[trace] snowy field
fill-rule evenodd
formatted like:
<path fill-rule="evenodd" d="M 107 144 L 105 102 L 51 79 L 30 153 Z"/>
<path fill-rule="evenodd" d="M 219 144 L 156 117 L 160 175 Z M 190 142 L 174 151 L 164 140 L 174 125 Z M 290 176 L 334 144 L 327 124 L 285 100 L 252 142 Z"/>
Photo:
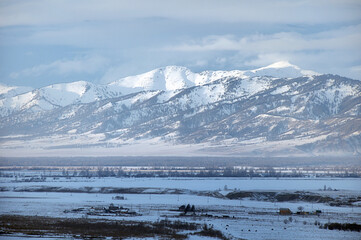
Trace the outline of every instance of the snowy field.
<path fill-rule="evenodd" d="M 251 191 L 308 191 L 331 195 L 350 195 L 361 196 L 361 179 L 348 179 L 302 178 L 276 179 L 256 178 L 252 179 L 246 178 L 93 178 L 89 179 L 77 177 L 69 179 L 63 178 L 54 179 L 49 177 L 43 182 L 20 182 L 13 178 L 0 178 L 0 215 L 15 215 L 44 216 L 66 218 L 106 218 L 119 220 L 154 221 L 165 219 L 172 220 L 177 220 L 207 224 L 221 231 L 228 237 L 232 239 L 339 239 L 349 240 L 361 239 L 361 234 L 356 232 L 320 229 L 314 222 L 324 224 L 329 222 L 350 223 L 361 223 L 361 210 L 359 202 L 354 205 L 337 207 L 322 203 L 300 202 L 272 202 L 247 199 L 235 200 L 211 196 L 201 196 L 194 193 L 198 191 L 216 192 L 225 195 L 235 189 Z M 146 190 L 139 194 L 116 194 L 61 192 L 46 191 L 42 192 L 35 192 L 21 191 L 21 189 L 29 189 L 35 187 L 66 187 L 75 189 L 87 187 L 100 188 L 108 187 L 127 188 L 142 188 L 149 189 L 149 195 Z M 87 215 L 85 211 L 74 212 L 70 210 L 79 208 L 91 209 L 108 207 L 111 203 L 129 209 L 138 215 Z M 312 212 L 318 210 L 323 212 L 319 215 L 295 215 L 283 216 L 278 214 L 280 208 L 288 208 L 293 212 L 297 212 L 301 205 L 305 211 Z M 197 213 L 181 216 L 181 212 L 177 211 L 179 206 L 188 204 L 194 205 Z M 181 189 L 181 193 L 154 194 L 153 188 L 160 189 Z M 17 236 L 0 236 L 0 239 L 27 239 L 27 237 Z M 326 186 L 338 191 L 321 191 Z M 191 236 L 190 239 L 207 239 L 201 237 Z M 114 200 L 115 196 L 125 197 L 121 200 Z"/>

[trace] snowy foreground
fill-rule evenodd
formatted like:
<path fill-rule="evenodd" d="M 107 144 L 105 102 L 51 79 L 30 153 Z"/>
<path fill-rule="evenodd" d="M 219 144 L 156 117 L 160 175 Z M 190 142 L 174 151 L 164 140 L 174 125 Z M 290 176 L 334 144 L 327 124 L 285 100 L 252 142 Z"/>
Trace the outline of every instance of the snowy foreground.
<path fill-rule="evenodd" d="M 317 225 L 330 222 L 347 223 L 361 223 L 361 211 L 360 202 L 355 202 L 348 206 L 330 206 L 326 203 L 306 202 L 275 202 L 255 200 L 247 198 L 233 200 L 221 197 L 232 191 L 307 191 L 332 197 L 345 196 L 361 197 L 361 179 L 314 179 L 304 178 L 300 179 L 240 178 L 94 178 L 48 178 L 44 181 L 23 182 L 18 179 L 1 177 L 0 182 L 0 215 L 46 216 L 59 218 L 104 219 L 123 221 L 149 221 L 154 222 L 166 219 L 172 221 L 180 221 L 204 224 L 219 230 L 229 239 L 339 239 L 348 240 L 361 238 L 360 232 L 343 231 L 322 229 Z M 65 187 L 74 189 L 95 188 L 99 189 L 113 187 L 113 188 L 135 189 L 133 193 L 104 193 L 100 191 L 92 193 L 66 192 L 55 192 L 51 190 L 57 187 Z M 111 203 L 125 211 L 118 214 L 106 213 L 101 209 L 108 208 Z M 2 234 L 0 239 L 29 239 L 27 235 Z M 195 211 L 184 215 L 184 211 L 179 211 L 179 206 L 188 204 L 195 206 Z M 289 208 L 294 214 L 290 215 L 279 215 L 279 208 Z M 189 234 L 188 239 L 215 239 L 215 238 L 193 235 Z M 301 208 L 310 215 L 303 215 L 295 214 Z M 52 236 L 42 237 L 40 239 L 59 239 L 59 236 Z M 338 190 L 336 191 L 324 191 L 325 187 Z M 310 214 L 316 210 L 320 210 L 322 214 Z M 30 189 L 44 189 L 40 191 L 27 191 Z M 71 235 L 62 238 L 73 239 Z M 135 192 L 139 188 L 143 190 L 139 193 Z M 41 236 L 32 236 L 36 239 Z"/>

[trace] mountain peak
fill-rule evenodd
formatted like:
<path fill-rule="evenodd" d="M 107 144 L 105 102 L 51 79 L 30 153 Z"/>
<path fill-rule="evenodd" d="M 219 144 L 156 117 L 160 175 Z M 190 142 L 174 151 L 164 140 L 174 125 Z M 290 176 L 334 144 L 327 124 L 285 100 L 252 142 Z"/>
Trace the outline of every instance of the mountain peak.
<path fill-rule="evenodd" d="M 75 81 L 77 82 L 63 83 L 55 84 L 42 88 L 45 90 L 51 91 L 66 92 L 70 92 L 78 95 L 81 96 L 85 93 L 89 85 L 91 85 L 91 83 L 84 81 Z"/>
<path fill-rule="evenodd" d="M 320 74 L 310 70 L 304 70 L 295 65 L 292 64 L 287 61 L 280 61 L 269 65 L 268 66 L 248 71 L 247 70 L 245 75 L 252 77 L 253 76 L 269 76 L 281 78 L 294 78 L 303 76 L 318 75 Z"/>
<path fill-rule="evenodd" d="M 155 69 L 148 72 L 133 76 L 126 77 L 118 80 L 110 84 L 128 88 L 137 88 L 147 90 L 174 90 L 192 86 L 194 86 L 194 76 L 195 74 L 185 67 L 177 66 L 167 66 Z"/>
<path fill-rule="evenodd" d="M 287 61 L 280 61 L 267 66 L 253 70 L 243 71 L 236 70 L 232 71 L 204 71 L 196 74 L 186 67 L 173 65 L 166 66 L 133 76 L 129 76 L 118 80 L 109 84 L 110 86 L 115 87 L 115 86 L 123 88 L 130 92 L 137 91 L 160 90 L 169 91 L 206 84 L 214 81 L 228 77 L 232 77 L 245 78 L 257 76 L 270 76 L 278 78 L 292 78 L 317 74 L 316 72 L 303 70 Z"/>
<path fill-rule="evenodd" d="M 301 69 L 298 66 L 294 65 L 287 61 L 279 61 L 277 62 L 276 62 L 265 67 L 263 67 L 263 69 L 272 68 L 284 68 L 291 67 L 297 69 Z"/>
<path fill-rule="evenodd" d="M 169 66 L 165 66 L 157 69 L 155 70 L 170 71 L 190 71 L 187 67 L 175 65 L 167 65 Z"/>

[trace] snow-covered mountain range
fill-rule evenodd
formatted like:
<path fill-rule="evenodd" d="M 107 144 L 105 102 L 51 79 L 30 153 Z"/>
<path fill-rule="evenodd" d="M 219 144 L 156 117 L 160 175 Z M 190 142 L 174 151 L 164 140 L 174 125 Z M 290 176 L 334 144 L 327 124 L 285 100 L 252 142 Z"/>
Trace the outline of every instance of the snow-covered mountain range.
<path fill-rule="evenodd" d="M 287 62 L 279 62 L 268 66 L 250 71 L 205 71 L 197 74 L 184 67 L 172 66 L 157 69 L 140 75 L 123 78 L 106 85 L 98 85 L 83 81 L 63 84 L 56 84 L 37 89 L 29 89 L 21 87 L 9 87 L 0 85 L 0 149 L 2 155 L 48 155 L 61 153 L 72 155 L 185 155 L 276 156 L 345 155 L 361 155 L 361 82 L 334 75 L 322 74 L 304 70 Z"/>

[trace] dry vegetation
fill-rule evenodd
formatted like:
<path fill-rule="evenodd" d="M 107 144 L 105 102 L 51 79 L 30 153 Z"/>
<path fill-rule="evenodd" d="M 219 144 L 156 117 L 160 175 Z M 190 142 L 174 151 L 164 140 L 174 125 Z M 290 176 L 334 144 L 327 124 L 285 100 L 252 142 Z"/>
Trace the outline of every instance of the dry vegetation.
<path fill-rule="evenodd" d="M 177 221 L 171 221 L 165 220 L 153 222 L 120 221 L 100 219 L 91 219 L 81 218 L 77 219 L 55 218 L 47 217 L 2 215 L 4 216 L 0 216 L 0 236 L 6 234 L 15 234 L 19 233 L 28 235 L 49 236 L 47 235 L 64 236 L 70 236 L 81 239 L 88 238 L 92 238 L 111 237 L 117 239 L 121 239 L 131 237 L 143 238 L 148 237 L 159 237 L 167 239 L 187 239 L 187 234 L 179 233 L 180 231 L 189 230 L 198 235 L 205 236 L 209 236 L 222 239 L 227 239 L 221 232 L 213 229 L 203 229 L 200 224 Z"/>

